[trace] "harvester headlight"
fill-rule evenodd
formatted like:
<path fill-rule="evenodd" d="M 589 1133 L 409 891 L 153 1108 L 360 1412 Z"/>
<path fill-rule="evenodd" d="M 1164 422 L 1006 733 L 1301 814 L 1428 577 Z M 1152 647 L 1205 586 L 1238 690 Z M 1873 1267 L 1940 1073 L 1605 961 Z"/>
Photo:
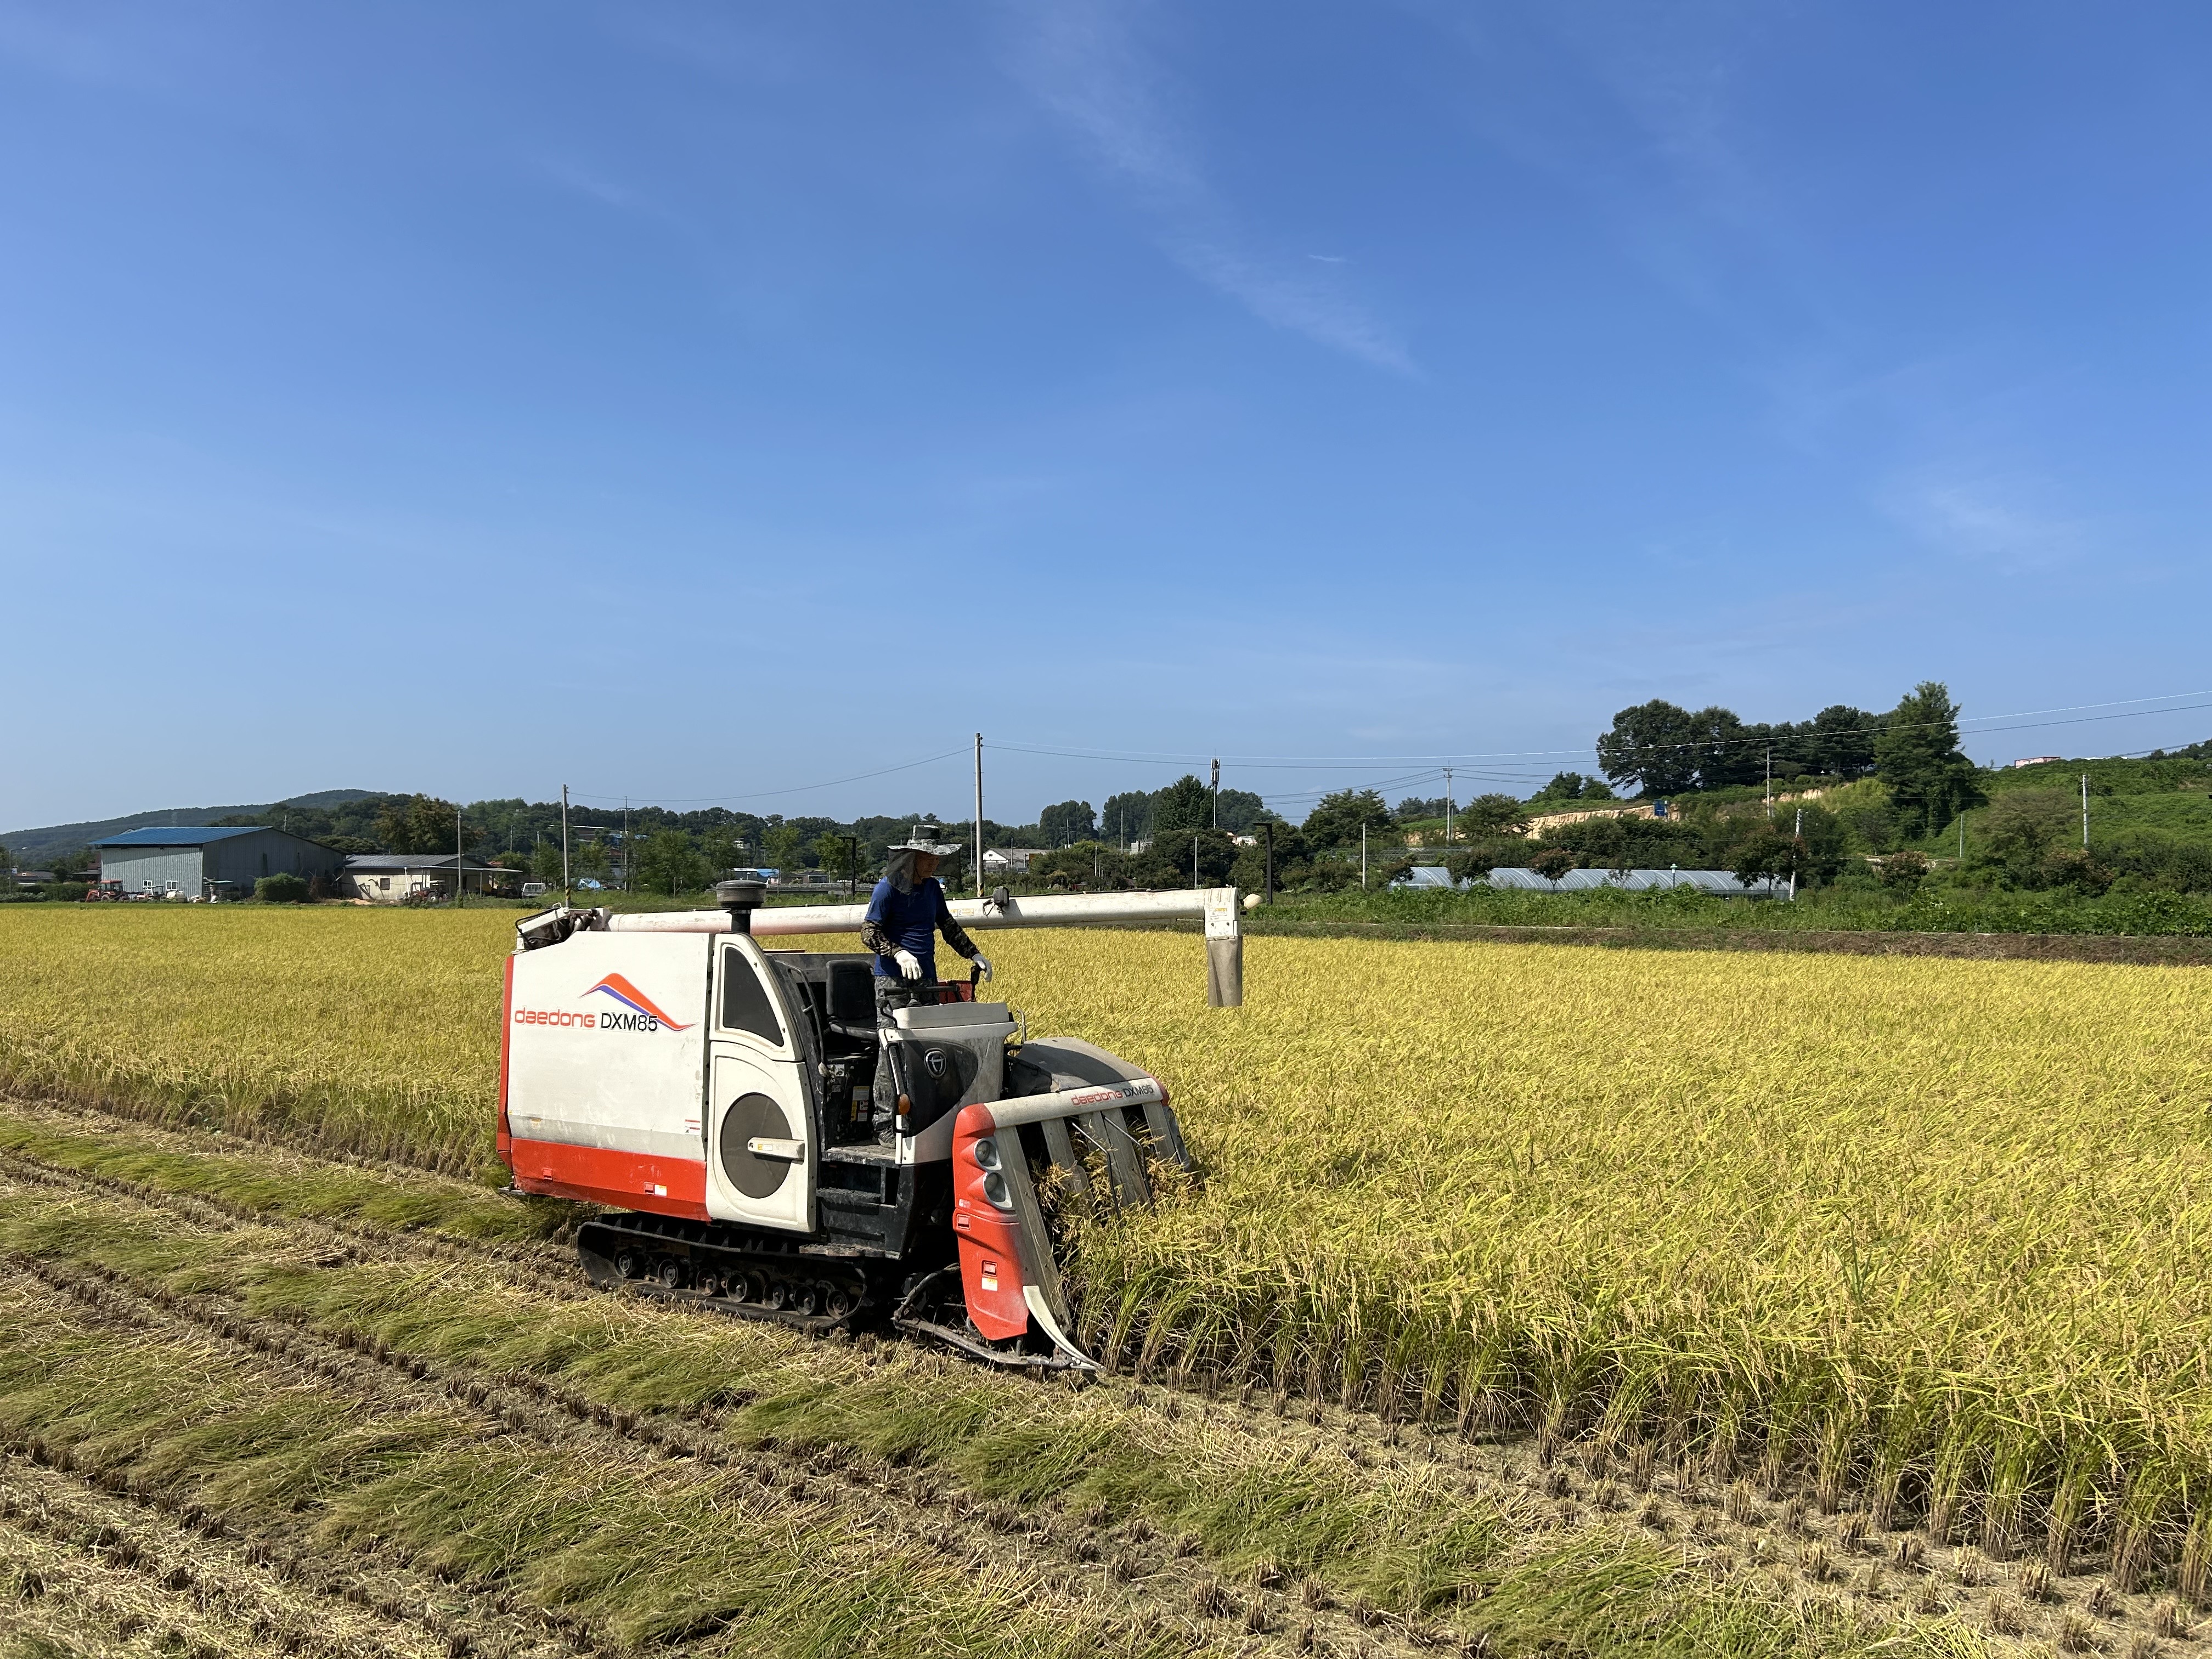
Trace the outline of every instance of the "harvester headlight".
<path fill-rule="evenodd" d="M 979 1166 L 988 1170 L 995 1170 L 1000 1167 L 999 1152 L 994 1139 L 987 1137 L 976 1140 L 974 1148 L 974 1156 Z"/>
<path fill-rule="evenodd" d="M 987 1199 L 997 1206 L 1010 1207 L 1007 1186 L 1002 1175 L 994 1170 L 986 1175 L 982 1188 Z"/>

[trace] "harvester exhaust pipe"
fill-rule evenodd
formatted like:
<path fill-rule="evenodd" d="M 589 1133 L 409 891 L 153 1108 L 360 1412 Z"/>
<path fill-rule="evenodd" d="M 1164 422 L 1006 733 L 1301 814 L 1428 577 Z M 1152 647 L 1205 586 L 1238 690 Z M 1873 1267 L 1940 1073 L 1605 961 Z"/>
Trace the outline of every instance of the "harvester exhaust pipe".
<path fill-rule="evenodd" d="M 752 912 L 762 905 L 765 894 L 765 883 L 757 879 L 733 879 L 717 884 L 714 889 L 717 902 L 729 918 L 729 932 L 750 934 Z"/>

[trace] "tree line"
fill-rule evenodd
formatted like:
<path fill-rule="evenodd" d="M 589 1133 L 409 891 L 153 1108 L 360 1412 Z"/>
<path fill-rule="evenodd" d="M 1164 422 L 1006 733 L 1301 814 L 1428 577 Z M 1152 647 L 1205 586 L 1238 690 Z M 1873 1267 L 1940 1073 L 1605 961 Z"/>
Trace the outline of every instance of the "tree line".
<path fill-rule="evenodd" d="M 1920 822 L 1923 834 L 1984 801 L 1976 765 L 1960 750 L 1959 708 L 1942 683 L 1925 680 L 1903 696 L 1894 709 L 1877 714 L 1838 703 L 1802 722 L 1750 723 L 1719 706 L 1691 712 L 1661 699 L 1620 710 L 1595 743 L 1598 763 L 1609 779 L 1645 798 L 1662 798 L 1810 776 L 1847 781 L 1871 775 L 1882 779 L 1895 810 Z"/>
<path fill-rule="evenodd" d="M 1462 803 L 1410 796 L 1391 806 L 1371 787 L 1327 793 L 1295 823 L 1270 810 L 1256 793 L 1220 789 L 1188 773 L 1158 789 L 1052 803 L 1030 824 L 983 823 L 985 847 L 1044 848 L 1033 867 L 1037 880 L 1062 886 L 1261 885 L 1265 874 L 1259 830 L 1271 825 L 1278 886 L 1329 888 L 1358 881 L 1358 849 L 1369 847 L 1370 882 L 1401 872 L 1414 836 L 1450 857 L 1463 874 L 1508 865 L 1722 867 L 1814 881 L 1832 879 L 1851 852 L 1892 853 L 1911 838 L 1926 839 L 1988 799 L 1980 772 L 1960 749 L 1959 708 L 1941 682 L 1922 682 L 1887 712 L 1832 704 L 1804 720 L 1753 723 L 1719 706 L 1692 710 L 1657 699 L 1620 710 L 1595 746 L 1601 777 L 1561 770 L 1527 799 L 1497 792 Z M 856 884 L 871 878 L 925 813 L 854 818 L 594 804 L 570 808 L 568 866 L 574 878 L 673 893 L 696 890 L 737 868 L 814 872 Z M 471 854 L 557 883 L 562 875 L 560 803 L 495 799 L 464 805 L 422 793 L 371 796 L 327 807 L 282 807 L 221 822 L 273 825 L 347 853 L 452 854 L 458 840 Z M 1815 805 L 1791 811 L 1788 831 L 1731 805 L 1729 795 L 1769 778 L 1792 787 L 1878 777 L 1884 798 L 1832 811 Z M 2052 805 L 2002 814 L 1994 850 L 2021 880 L 2061 862 Z M 1627 799 L 1670 801 L 1668 816 L 1599 816 L 1526 834 L 1532 820 L 1560 809 Z M 972 823 L 942 828 L 963 848 L 974 844 Z M 1447 810 L 1455 821 L 1449 846 L 1437 840 Z"/>

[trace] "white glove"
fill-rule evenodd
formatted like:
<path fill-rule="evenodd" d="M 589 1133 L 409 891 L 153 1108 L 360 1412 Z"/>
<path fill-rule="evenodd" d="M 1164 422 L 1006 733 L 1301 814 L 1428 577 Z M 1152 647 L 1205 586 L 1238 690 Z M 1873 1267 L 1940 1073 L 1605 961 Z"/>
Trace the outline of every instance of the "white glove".
<path fill-rule="evenodd" d="M 922 978 L 922 966 L 917 957 L 907 949 L 898 949 L 894 953 L 894 960 L 903 979 L 913 981 Z"/>
<path fill-rule="evenodd" d="M 988 958 L 979 954 L 972 958 L 973 964 L 983 981 L 990 981 L 994 975 L 993 967 Z"/>

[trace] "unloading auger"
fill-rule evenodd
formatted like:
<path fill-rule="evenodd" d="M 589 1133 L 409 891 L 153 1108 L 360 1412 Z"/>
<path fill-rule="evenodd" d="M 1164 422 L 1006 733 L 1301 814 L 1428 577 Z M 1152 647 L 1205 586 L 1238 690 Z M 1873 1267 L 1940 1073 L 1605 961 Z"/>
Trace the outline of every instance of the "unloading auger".
<path fill-rule="evenodd" d="M 731 881 L 718 888 L 719 910 L 645 914 L 561 907 L 524 920 L 507 967 L 497 1149 L 519 1192 L 603 1206 L 578 1228 L 579 1256 L 592 1281 L 820 1332 L 876 1317 L 1006 1365 L 1087 1369 L 1060 1280 L 1054 1220 L 1072 1206 L 1109 1209 L 1151 1202 L 1154 1183 L 1191 1168 L 1166 1085 L 1144 1069 L 1075 1037 L 1029 1038 L 1006 1005 L 975 1000 L 975 984 L 946 987 L 944 1003 L 896 1010 L 894 1025 L 878 1025 L 869 955 L 762 949 L 762 938 L 858 931 L 861 905 L 761 908 L 762 884 Z M 1242 1003 L 1241 908 L 1235 888 L 954 902 L 952 914 L 969 930 L 1203 918 L 1211 1004 Z"/>

